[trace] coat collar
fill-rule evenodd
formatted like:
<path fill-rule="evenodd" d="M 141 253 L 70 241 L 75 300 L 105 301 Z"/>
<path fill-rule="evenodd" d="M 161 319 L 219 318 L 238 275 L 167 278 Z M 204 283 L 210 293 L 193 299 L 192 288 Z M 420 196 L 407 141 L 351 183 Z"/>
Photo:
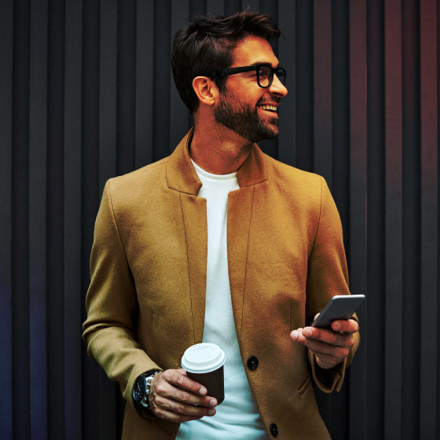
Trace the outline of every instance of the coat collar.
<path fill-rule="evenodd" d="M 193 127 L 180 142 L 170 157 L 167 164 L 167 181 L 169 187 L 181 192 L 193 195 L 197 195 L 202 185 L 192 164 L 189 152 L 189 146 L 193 133 Z M 239 169 L 237 173 L 238 184 L 241 188 L 254 185 L 263 181 L 267 180 L 267 173 L 265 156 L 257 145 L 253 143 L 253 147 L 248 157 Z"/>

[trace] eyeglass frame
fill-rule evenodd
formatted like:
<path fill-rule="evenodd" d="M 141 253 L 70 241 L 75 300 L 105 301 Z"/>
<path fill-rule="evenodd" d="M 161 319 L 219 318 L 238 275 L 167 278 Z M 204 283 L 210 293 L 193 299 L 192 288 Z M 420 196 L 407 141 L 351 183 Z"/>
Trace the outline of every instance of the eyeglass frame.
<path fill-rule="evenodd" d="M 248 72 L 255 70 L 256 72 L 258 86 L 261 88 L 268 88 L 272 85 L 275 74 L 283 85 L 285 84 L 287 74 L 285 68 L 278 66 L 277 68 L 273 68 L 271 64 L 267 63 L 261 63 L 250 66 L 236 67 L 232 67 L 219 70 L 215 71 L 212 75 L 212 77 L 218 77 L 223 78 L 227 76 L 239 73 Z M 271 73 L 269 77 L 269 84 L 266 86 L 262 86 L 260 83 L 260 74 L 259 69 L 262 67 L 268 67 L 271 69 Z M 278 74 L 281 70 L 284 80 L 283 82 Z"/>

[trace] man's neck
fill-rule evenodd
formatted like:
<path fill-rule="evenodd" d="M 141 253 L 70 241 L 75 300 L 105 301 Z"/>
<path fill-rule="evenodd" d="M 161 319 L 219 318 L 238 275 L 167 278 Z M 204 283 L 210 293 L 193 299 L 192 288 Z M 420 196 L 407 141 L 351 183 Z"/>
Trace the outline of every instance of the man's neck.
<path fill-rule="evenodd" d="M 190 147 L 190 154 L 193 161 L 204 170 L 213 174 L 227 174 L 236 172 L 246 159 L 250 152 L 253 144 L 225 127 L 201 127 L 196 125 Z"/>

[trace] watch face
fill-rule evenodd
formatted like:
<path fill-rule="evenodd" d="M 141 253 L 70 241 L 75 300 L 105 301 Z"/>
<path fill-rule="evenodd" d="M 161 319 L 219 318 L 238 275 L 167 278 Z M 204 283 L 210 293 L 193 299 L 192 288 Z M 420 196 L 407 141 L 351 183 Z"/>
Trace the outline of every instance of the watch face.
<path fill-rule="evenodd" d="M 133 390 L 133 400 L 137 403 L 139 403 L 142 399 L 144 395 L 145 389 L 145 383 L 144 378 L 140 376 L 135 382 Z"/>

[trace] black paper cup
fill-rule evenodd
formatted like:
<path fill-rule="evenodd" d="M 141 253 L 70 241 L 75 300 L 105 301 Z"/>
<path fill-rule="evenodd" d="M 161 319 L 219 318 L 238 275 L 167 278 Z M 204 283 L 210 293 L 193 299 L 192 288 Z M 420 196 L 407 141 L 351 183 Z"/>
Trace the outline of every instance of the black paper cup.
<path fill-rule="evenodd" d="M 226 359 L 225 354 L 221 348 L 215 344 L 211 343 L 202 343 L 191 346 L 187 349 L 182 357 L 181 364 L 187 373 L 189 377 L 206 387 L 208 391 L 208 395 L 216 398 L 219 404 L 224 401 L 224 366 Z"/>

